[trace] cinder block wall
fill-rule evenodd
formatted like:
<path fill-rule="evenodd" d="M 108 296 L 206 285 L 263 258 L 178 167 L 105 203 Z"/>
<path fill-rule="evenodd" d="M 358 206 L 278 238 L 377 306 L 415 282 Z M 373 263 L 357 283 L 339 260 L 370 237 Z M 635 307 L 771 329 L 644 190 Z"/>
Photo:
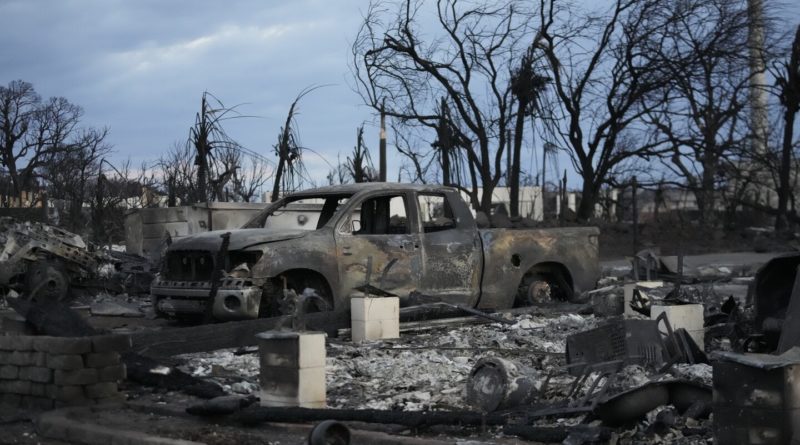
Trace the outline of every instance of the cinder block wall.
<path fill-rule="evenodd" d="M 62 337 L 15 335 L 0 335 L 0 406 L 39 409 L 48 409 L 76 405 L 90 405 L 124 401 L 124 395 L 118 391 L 118 382 L 126 378 L 126 367 L 121 361 L 121 353 L 131 348 L 131 338 L 126 335 L 107 335 L 88 337 Z"/>

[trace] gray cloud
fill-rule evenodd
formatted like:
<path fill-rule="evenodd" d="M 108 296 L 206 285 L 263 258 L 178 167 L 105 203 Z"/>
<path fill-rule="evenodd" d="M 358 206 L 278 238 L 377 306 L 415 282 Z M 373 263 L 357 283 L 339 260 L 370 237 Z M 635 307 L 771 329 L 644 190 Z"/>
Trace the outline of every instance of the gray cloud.
<path fill-rule="evenodd" d="M 269 153 L 289 105 L 300 90 L 313 84 L 333 84 L 302 99 L 299 120 L 302 142 L 335 163 L 337 152 L 346 153 L 354 143 L 356 126 L 374 117 L 348 85 L 349 40 L 355 35 L 365 3 L 357 0 L 335 1 L 306 0 L 287 2 L 251 1 L 171 1 L 73 0 L 41 2 L 7 0 L 0 3 L 0 84 L 16 79 L 29 80 L 43 96 L 61 95 L 85 108 L 85 125 L 111 127 L 110 142 L 114 144 L 120 158 L 132 157 L 135 161 L 155 159 L 175 141 L 184 139 L 199 107 L 201 92 L 208 90 L 229 106 L 240 104 L 240 113 L 259 117 L 230 121 L 227 132 L 249 148 L 265 154 Z M 323 178 L 328 165 L 311 155 L 307 161 L 317 179 Z M 377 147 L 377 131 L 371 126 L 367 133 Z"/>

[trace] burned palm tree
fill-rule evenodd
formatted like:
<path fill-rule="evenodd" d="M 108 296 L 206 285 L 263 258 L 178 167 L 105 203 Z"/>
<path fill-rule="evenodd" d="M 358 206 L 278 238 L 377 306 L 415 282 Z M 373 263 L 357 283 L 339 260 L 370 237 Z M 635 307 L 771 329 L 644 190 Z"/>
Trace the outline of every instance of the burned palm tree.
<path fill-rule="evenodd" d="M 240 148 L 239 144 L 227 135 L 222 126 L 222 122 L 227 119 L 241 116 L 235 112 L 235 107 L 227 108 L 218 99 L 208 92 L 204 92 L 201 101 L 201 110 L 197 113 L 194 126 L 190 130 L 190 135 L 187 143 L 193 147 L 196 153 L 195 160 L 197 179 L 197 186 L 193 198 L 193 202 L 201 202 L 216 198 L 217 192 L 231 176 L 231 171 L 220 171 L 217 158 L 223 155 L 225 151 Z"/>
<path fill-rule="evenodd" d="M 348 156 L 346 166 L 349 174 L 355 183 L 371 182 L 377 179 L 370 155 L 369 150 L 364 143 L 363 135 L 364 129 L 363 125 L 357 128 L 357 141 L 352 153 L 352 156 Z"/>
<path fill-rule="evenodd" d="M 517 70 L 511 74 L 511 90 L 517 101 L 518 108 L 515 120 L 515 126 L 513 138 L 513 151 L 509 154 L 512 158 L 510 170 L 507 174 L 510 190 L 510 212 L 512 217 L 519 216 L 519 195 L 520 181 L 521 149 L 524 128 L 525 118 L 531 115 L 537 108 L 539 96 L 550 79 L 537 73 L 534 64 L 534 46 L 531 46 L 523 57 Z"/>
<path fill-rule="evenodd" d="M 294 190 L 297 178 L 302 178 L 305 168 L 302 162 L 302 152 L 304 148 L 300 146 L 296 118 L 300 99 L 322 86 L 314 86 L 302 90 L 292 102 L 284 124 L 280 131 L 277 143 L 274 147 L 279 162 L 276 169 L 271 197 L 272 202 L 277 201 L 282 191 L 284 192 Z"/>

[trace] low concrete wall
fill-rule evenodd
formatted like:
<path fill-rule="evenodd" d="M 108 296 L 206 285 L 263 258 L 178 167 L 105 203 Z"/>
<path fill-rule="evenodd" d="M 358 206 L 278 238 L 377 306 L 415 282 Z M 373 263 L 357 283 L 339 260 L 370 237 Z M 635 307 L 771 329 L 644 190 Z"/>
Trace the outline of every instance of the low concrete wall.
<path fill-rule="evenodd" d="M 11 408 L 51 409 L 65 406 L 103 404 L 124 401 L 124 395 L 118 391 L 118 381 L 126 379 L 126 370 L 119 355 L 131 348 L 131 338 L 125 335 L 105 335 L 89 337 L 61 337 L 18 335 L 0 335 L 0 407 Z"/>
<path fill-rule="evenodd" d="M 235 229 L 241 227 L 269 204 L 263 203 L 241 203 L 212 202 L 189 206 L 135 209 L 127 214 L 125 221 L 126 244 L 127 252 L 143 256 L 155 262 L 159 261 L 167 232 L 173 240 L 183 237 L 213 230 Z"/>

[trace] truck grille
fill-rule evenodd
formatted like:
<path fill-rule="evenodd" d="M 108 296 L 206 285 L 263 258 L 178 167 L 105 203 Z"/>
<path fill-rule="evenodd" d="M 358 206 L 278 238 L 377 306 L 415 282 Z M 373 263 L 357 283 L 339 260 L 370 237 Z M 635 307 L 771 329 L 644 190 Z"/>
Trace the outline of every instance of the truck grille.
<path fill-rule="evenodd" d="M 214 268 L 214 256 L 208 252 L 183 251 L 168 252 L 164 275 L 167 280 L 184 281 L 211 281 Z"/>

